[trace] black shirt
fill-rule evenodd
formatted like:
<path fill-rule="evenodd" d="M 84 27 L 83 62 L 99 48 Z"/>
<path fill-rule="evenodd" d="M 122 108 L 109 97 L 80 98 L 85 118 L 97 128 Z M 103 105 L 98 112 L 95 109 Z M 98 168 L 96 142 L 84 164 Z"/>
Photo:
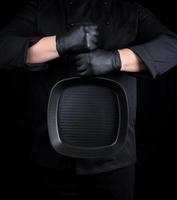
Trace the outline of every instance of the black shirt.
<path fill-rule="evenodd" d="M 124 167 L 136 162 L 135 130 L 136 112 L 136 84 L 137 78 L 133 74 L 122 72 L 106 75 L 119 82 L 124 86 L 128 97 L 129 109 L 129 116 L 128 135 L 124 146 L 119 154 L 113 157 L 102 159 L 76 159 L 70 158 L 57 154 L 52 148 L 49 141 L 47 127 L 47 106 L 49 94 L 52 87 L 55 83 L 63 78 L 75 75 L 75 70 L 73 58 L 69 56 L 58 58 L 46 63 L 42 63 L 37 65 L 26 65 L 25 63 L 28 47 L 39 41 L 42 37 L 63 34 L 76 24 L 84 22 L 92 22 L 98 24 L 100 33 L 99 42 L 101 49 L 110 50 L 115 50 L 123 48 L 130 48 L 143 60 L 147 67 L 148 73 L 144 76 L 155 77 L 169 70 L 177 64 L 177 36 L 162 25 L 154 15 L 150 11 L 136 3 L 131 3 L 126 1 L 112 0 L 108 1 L 90 0 L 75 0 L 71 1 L 59 0 L 31 0 L 0 33 L 0 69 L 14 70 L 20 77 L 14 88 L 18 100 L 15 107 L 11 108 L 11 115 L 14 116 L 13 123 L 20 126 L 23 121 L 24 126 L 30 130 L 34 136 L 33 140 L 32 159 L 39 164 L 43 166 L 59 170 L 70 170 L 71 166 L 76 168 L 78 174 L 98 173 Z"/>

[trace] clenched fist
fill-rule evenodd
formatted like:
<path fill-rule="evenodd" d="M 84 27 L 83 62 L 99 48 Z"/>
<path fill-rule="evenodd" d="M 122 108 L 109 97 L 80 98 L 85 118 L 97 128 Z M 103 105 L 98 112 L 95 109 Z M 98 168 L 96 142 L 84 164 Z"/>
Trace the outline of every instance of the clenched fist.
<path fill-rule="evenodd" d="M 98 36 L 98 27 L 95 25 L 76 25 L 76 26 L 72 28 L 69 32 L 64 35 L 57 35 L 56 38 L 57 52 L 58 50 L 59 55 L 66 54 L 76 54 L 88 52 L 95 50 L 97 48 Z"/>
<path fill-rule="evenodd" d="M 121 63 L 120 56 L 118 51 L 108 51 L 97 49 L 98 50 L 88 53 L 80 54 L 75 57 L 77 67 L 78 75 L 82 76 L 101 75 L 107 74 L 107 73 L 115 71 L 120 71 L 121 67 Z"/>

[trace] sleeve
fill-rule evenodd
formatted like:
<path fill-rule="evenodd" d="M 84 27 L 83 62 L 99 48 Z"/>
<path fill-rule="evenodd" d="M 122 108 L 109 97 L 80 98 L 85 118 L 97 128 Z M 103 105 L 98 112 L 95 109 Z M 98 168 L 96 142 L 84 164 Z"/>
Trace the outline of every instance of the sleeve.
<path fill-rule="evenodd" d="M 139 5 L 138 6 L 138 26 L 137 45 L 130 47 L 129 48 L 133 51 L 140 57 L 147 67 L 148 71 L 144 74 L 142 74 L 142 76 L 153 77 L 153 78 L 166 72 L 177 65 L 177 35 L 171 31 L 167 29 L 164 25 L 162 25 L 156 17 L 147 9 Z"/>
<path fill-rule="evenodd" d="M 37 29 L 38 24 L 37 23 L 37 19 L 39 8 L 39 1 L 35 0 L 31 0 L 21 9 L 11 21 L 4 29 L 0 31 L 0 69 L 8 70 L 12 70 L 12 69 L 25 67 L 29 69 L 30 68 L 36 70 L 40 70 L 42 66 L 43 68 L 45 65 L 45 63 L 38 64 L 34 65 L 27 65 L 26 63 L 27 51 L 28 48 L 39 41 L 43 36 L 39 35 Z"/>

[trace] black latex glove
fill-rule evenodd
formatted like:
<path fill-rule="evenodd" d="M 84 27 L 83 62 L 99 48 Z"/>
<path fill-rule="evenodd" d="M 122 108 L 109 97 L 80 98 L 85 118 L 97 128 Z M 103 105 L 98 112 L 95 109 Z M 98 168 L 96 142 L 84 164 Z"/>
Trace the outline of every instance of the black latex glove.
<path fill-rule="evenodd" d="M 65 54 L 74 54 L 83 53 L 95 50 L 97 48 L 97 44 L 98 40 L 97 41 L 98 32 L 97 28 L 98 29 L 97 25 L 77 25 L 71 29 L 70 30 L 69 32 L 62 36 L 63 35 L 57 35 L 56 38 L 57 50 L 60 55 Z"/>
<path fill-rule="evenodd" d="M 83 76 L 98 75 L 102 75 L 106 74 L 110 72 L 116 71 L 120 71 L 121 67 L 121 62 L 119 52 L 115 51 L 107 51 L 98 49 L 98 50 L 88 53 L 80 54 L 75 57 L 77 67 L 78 75 Z"/>

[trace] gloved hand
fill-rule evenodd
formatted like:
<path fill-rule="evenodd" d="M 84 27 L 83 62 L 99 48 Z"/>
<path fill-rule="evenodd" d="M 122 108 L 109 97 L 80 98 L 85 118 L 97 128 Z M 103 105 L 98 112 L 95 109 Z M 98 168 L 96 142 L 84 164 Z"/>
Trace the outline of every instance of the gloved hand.
<path fill-rule="evenodd" d="M 75 57 L 77 67 L 78 75 L 83 76 L 98 75 L 102 75 L 106 74 L 110 72 L 116 71 L 120 71 L 121 67 L 121 63 L 120 56 L 118 51 L 107 51 L 98 49 L 98 50 L 88 53 L 80 54 Z"/>
<path fill-rule="evenodd" d="M 56 36 L 56 40 L 57 50 L 60 55 L 65 54 L 74 54 L 83 53 L 95 50 L 97 48 L 97 44 L 98 40 L 97 41 L 98 32 L 97 28 L 98 29 L 97 25 L 93 25 L 89 24 L 91 25 L 78 25 L 72 28 L 69 32 L 62 36 L 63 35 L 58 35 Z"/>

